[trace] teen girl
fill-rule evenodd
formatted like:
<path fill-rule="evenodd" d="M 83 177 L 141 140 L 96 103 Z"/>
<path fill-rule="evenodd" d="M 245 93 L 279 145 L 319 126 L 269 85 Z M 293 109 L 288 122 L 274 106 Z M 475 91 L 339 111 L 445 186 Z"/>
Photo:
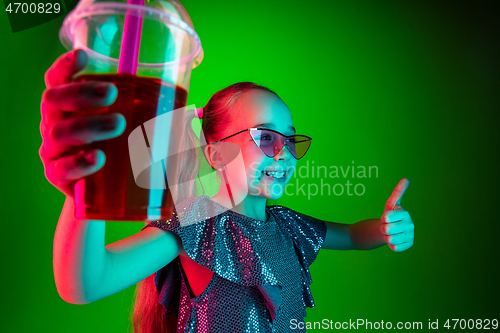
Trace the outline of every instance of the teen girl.
<path fill-rule="evenodd" d="M 399 203 L 409 183 L 405 178 L 400 182 L 387 202 L 381 219 L 364 220 L 351 225 L 322 221 L 281 206 L 266 206 L 266 200 L 281 197 L 299 159 L 304 156 L 311 142 L 308 137 L 296 135 L 290 111 L 278 95 L 266 88 L 250 83 L 241 83 L 230 86 L 214 94 L 205 107 L 195 114 L 203 120 L 202 130 L 209 145 L 203 150 L 209 164 L 221 173 L 225 171 L 225 146 L 236 145 L 242 154 L 245 178 L 221 177 L 221 189 L 230 184 L 231 192 L 221 191 L 215 196 L 191 197 L 176 206 L 176 211 L 172 219 L 151 222 L 137 234 L 109 245 L 104 244 L 105 225 L 102 221 L 76 220 L 73 216 L 73 186 L 77 180 L 95 172 L 103 166 L 105 159 L 103 151 L 85 150 L 86 144 L 119 136 L 125 129 L 125 118 L 119 114 L 103 115 L 72 119 L 66 116 L 71 111 L 111 105 L 117 97 L 117 89 L 112 84 L 103 82 L 71 82 L 71 77 L 84 67 L 88 58 L 81 49 L 60 56 L 46 73 L 45 79 L 47 87 L 42 97 L 42 119 L 40 128 L 43 140 L 40 153 L 48 180 L 67 196 L 56 230 L 54 242 L 54 273 L 58 292 L 65 301 L 76 304 L 90 303 L 118 292 L 140 282 L 134 314 L 136 332 L 291 332 L 290 320 L 303 321 L 306 307 L 315 306 L 309 287 L 312 281 L 308 270 L 320 249 L 373 249 L 386 244 L 396 252 L 408 249 L 413 243 L 413 221 Z M 67 156 L 71 146 L 81 146 L 84 153 Z M 245 198 L 234 206 L 233 197 Z M 191 128 L 189 135 L 190 140 L 197 140 Z M 186 121 L 189 128 L 195 113 Z M 199 166 L 194 164 L 188 174 Z"/>

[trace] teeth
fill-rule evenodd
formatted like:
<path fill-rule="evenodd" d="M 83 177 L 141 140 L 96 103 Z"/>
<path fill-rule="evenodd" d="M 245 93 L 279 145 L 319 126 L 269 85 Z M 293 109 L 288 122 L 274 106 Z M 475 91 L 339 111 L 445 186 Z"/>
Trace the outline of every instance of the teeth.
<path fill-rule="evenodd" d="M 285 172 L 266 171 L 263 172 L 268 176 L 270 176 L 276 178 L 283 178 L 285 174 Z"/>

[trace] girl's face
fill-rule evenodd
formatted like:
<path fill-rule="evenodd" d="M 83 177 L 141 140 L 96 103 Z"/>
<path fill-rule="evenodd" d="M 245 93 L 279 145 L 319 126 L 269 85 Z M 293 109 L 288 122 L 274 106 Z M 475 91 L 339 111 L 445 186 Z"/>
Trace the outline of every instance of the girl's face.
<path fill-rule="evenodd" d="M 246 173 L 246 179 L 248 190 L 248 195 L 276 200 L 283 195 L 285 186 L 291 178 L 297 164 L 297 160 L 292 155 L 286 145 L 275 157 L 267 157 L 253 141 L 250 133 L 246 131 L 223 141 L 237 144 L 240 148 Z M 286 104 L 278 96 L 263 90 L 254 89 L 244 93 L 238 97 L 231 110 L 234 114 L 234 121 L 226 129 L 224 137 L 228 136 L 248 128 L 264 128 L 274 130 L 284 135 L 294 135 L 295 131 L 292 120 L 291 113 Z M 284 176 L 280 178 L 268 173 L 270 171 L 285 172 Z M 230 184 L 241 183 L 241 179 L 228 180 Z"/>

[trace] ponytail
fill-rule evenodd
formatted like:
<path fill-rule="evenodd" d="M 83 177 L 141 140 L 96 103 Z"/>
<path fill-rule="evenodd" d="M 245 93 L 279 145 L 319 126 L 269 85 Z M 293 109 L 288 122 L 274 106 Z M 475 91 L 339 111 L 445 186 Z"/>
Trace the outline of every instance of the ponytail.
<path fill-rule="evenodd" d="M 135 333 L 172 333 L 176 332 L 177 322 L 177 314 L 173 312 L 167 314 L 164 306 L 158 302 L 159 293 L 155 284 L 155 273 L 136 284 L 134 308 L 132 318 Z M 178 186 L 172 187 L 173 195 L 177 203 L 182 201 L 190 197 L 196 196 L 196 188 L 194 184 L 199 168 L 200 162 L 198 148 L 200 145 L 200 141 L 194 132 L 192 126 L 192 122 L 196 115 L 195 110 L 189 110 L 183 118 L 185 131 L 182 136 L 181 143 L 182 158 L 179 158 L 177 168 Z"/>
<path fill-rule="evenodd" d="M 177 322 L 177 315 L 173 312 L 170 314 L 166 314 L 166 310 L 164 306 L 158 302 L 159 293 L 158 292 L 155 285 L 155 274 L 152 275 L 141 281 L 137 284 L 134 295 L 135 301 L 132 319 L 133 319 L 134 333 L 172 333 L 176 332 Z"/>

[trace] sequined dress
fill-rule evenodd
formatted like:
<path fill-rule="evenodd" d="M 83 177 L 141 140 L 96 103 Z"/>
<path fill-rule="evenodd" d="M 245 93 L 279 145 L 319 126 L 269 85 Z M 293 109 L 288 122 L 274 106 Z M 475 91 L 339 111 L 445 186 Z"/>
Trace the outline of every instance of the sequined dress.
<path fill-rule="evenodd" d="M 312 282 L 309 267 L 317 256 L 326 235 L 326 227 L 325 222 L 278 205 L 265 207 L 270 217 L 267 222 L 256 220 L 227 209 L 211 200 L 207 195 L 196 198 L 189 199 L 176 206 L 172 219 L 151 222 L 145 227 L 156 227 L 174 232 L 180 236 L 185 251 L 195 262 L 211 270 L 214 274 L 206 289 L 198 297 L 191 297 L 186 284 L 187 279 L 177 258 L 156 273 L 155 282 L 159 295 L 158 301 L 163 305 L 168 313 L 175 311 L 178 315 L 177 332 L 300 332 L 299 329 L 290 330 L 290 320 L 302 321 L 306 314 L 305 307 L 314 307 L 314 302 L 309 286 Z"/>

